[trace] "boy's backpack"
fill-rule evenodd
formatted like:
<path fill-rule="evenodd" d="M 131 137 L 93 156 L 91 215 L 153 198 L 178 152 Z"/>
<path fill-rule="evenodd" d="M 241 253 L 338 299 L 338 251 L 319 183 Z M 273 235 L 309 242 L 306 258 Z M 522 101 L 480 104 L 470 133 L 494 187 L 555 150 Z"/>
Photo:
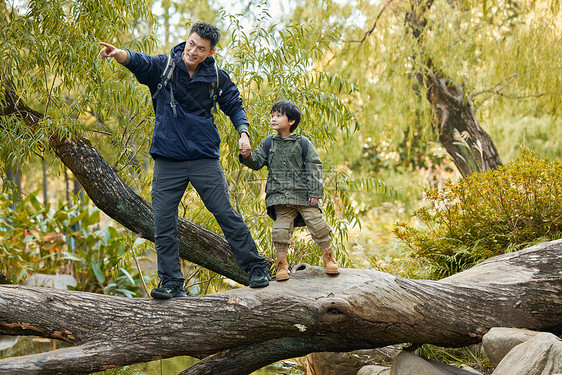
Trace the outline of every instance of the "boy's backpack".
<path fill-rule="evenodd" d="M 305 163 L 308 151 L 308 144 L 309 144 L 308 140 L 305 136 L 301 135 L 300 138 L 300 143 L 302 151 L 302 155 L 303 169 L 306 168 L 306 163 Z M 268 135 L 264 140 L 264 150 L 268 160 L 268 166 L 269 164 L 269 152 L 271 147 L 272 141 L 272 135 Z"/>
<path fill-rule="evenodd" d="M 308 152 L 308 148 L 309 144 L 308 140 L 305 136 L 301 135 L 300 139 L 300 143 L 302 151 L 303 170 L 307 169 L 306 168 L 306 163 L 305 163 Z M 264 150 L 268 160 L 267 163 L 269 167 L 269 154 L 272 142 L 272 135 L 268 135 L 264 141 Z M 305 222 L 300 213 L 299 212 L 294 220 L 294 227 L 301 227 L 306 226 Z M 270 205 L 267 209 L 267 213 L 275 222 L 276 216 L 275 207 Z"/>
<path fill-rule="evenodd" d="M 171 54 L 169 54 L 165 69 L 162 73 L 159 84 L 157 85 L 157 89 L 152 96 L 153 103 L 156 103 L 156 100 L 162 88 L 167 86 L 172 78 L 175 67 L 175 62 Z M 212 101 L 215 114 L 218 113 L 217 110 L 216 104 L 218 96 L 222 95 L 222 91 L 219 86 L 219 75 L 218 66 L 215 60 L 214 65 L 217 79 L 216 82 L 211 82 L 209 89 L 210 97 Z M 177 117 L 176 104 L 174 99 L 174 95 L 173 90 L 171 85 L 170 87 L 170 105 L 173 111 L 174 117 Z"/>

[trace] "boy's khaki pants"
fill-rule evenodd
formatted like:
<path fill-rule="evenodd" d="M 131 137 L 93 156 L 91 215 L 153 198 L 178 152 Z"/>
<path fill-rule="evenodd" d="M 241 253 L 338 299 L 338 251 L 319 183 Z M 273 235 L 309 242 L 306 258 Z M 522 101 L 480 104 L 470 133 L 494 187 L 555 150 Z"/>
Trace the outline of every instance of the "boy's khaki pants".
<path fill-rule="evenodd" d="M 277 253 L 286 252 L 289 247 L 294 228 L 294 220 L 299 212 L 303 218 L 306 225 L 313 239 L 322 250 L 330 247 L 331 235 L 331 230 L 323 217 L 319 208 L 314 206 L 288 205 L 275 205 L 276 220 L 274 222 L 272 230 L 272 239 L 276 249 Z"/>

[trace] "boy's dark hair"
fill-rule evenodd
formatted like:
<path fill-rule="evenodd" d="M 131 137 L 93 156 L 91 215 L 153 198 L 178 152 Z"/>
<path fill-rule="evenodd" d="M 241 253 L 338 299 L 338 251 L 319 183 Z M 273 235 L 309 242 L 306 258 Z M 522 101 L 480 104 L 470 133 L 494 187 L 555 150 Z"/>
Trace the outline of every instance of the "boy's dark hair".
<path fill-rule="evenodd" d="M 196 22 L 192 27 L 189 34 L 190 35 L 194 33 L 198 34 L 202 38 L 211 41 L 211 50 L 217 45 L 219 41 L 221 36 L 220 31 L 216 26 L 203 22 Z"/>
<path fill-rule="evenodd" d="M 271 109 L 271 113 L 276 112 L 280 113 L 287 116 L 288 120 L 293 120 L 295 121 L 291 127 L 289 128 L 292 133 L 297 127 L 301 120 L 301 112 L 299 108 L 296 104 L 291 101 L 287 100 L 280 100 L 273 104 Z"/>

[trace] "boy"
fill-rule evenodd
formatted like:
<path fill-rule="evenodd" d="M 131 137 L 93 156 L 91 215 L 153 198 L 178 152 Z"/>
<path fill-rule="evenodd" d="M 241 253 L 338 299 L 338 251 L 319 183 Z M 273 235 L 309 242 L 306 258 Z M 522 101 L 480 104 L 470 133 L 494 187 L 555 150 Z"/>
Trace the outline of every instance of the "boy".
<path fill-rule="evenodd" d="M 276 267 L 276 281 L 289 280 L 288 264 L 286 256 L 292 234 L 295 225 L 299 226 L 299 221 L 304 221 L 312 237 L 322 250 L 322 256 L 327 274 L 339 274 L 334 252 L 330 245 L 331 235 L 331 230 L 322 216 L 318 201 L 323 196 L 322 163 L 314 147 L 310 141 L 302 136 L 293 133 L 301 120 L 301 112 L 297 105 L 287 99 L 273 103 L 271 110 L 271 126 L 278 134 L 264 139 L 253 153 L 248 146 L 241 149 L 241 162 L 252 169 L 259 170 L 264 166 L 268 166 L 268 177 L 266 187 L 266 205 L 270 216 L 275 220 L 272 229 L 272 238 L 277 252 Z"/>

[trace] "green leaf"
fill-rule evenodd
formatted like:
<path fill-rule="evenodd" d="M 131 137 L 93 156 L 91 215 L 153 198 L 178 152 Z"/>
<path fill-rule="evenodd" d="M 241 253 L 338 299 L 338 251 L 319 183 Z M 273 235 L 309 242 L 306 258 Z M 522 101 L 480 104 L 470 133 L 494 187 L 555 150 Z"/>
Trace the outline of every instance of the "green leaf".
<path fill-rule="evenodd" d="M 123 272 L 123 274 L 125 274 L 131 283 L 134 284 L 134 280 L 133 278 L 128 271 L 124 268 L 120 268 L 121 272 Z"/>
<path fill-rule="evenodd" d="M 63 259 L 68 260 L 78 261 L 78 262 L 83 260 L 81 258 L 71 253 L 67 252 L 62 252 L 63 258 Z"/>
<path fill-rule="evenodd" d="M 100 268 L 97 261 L 96 260 L 92 260 L 91 265 L 93 271 L 99 283 L 103 284 L 105 280 L 104 274 Z"/>

